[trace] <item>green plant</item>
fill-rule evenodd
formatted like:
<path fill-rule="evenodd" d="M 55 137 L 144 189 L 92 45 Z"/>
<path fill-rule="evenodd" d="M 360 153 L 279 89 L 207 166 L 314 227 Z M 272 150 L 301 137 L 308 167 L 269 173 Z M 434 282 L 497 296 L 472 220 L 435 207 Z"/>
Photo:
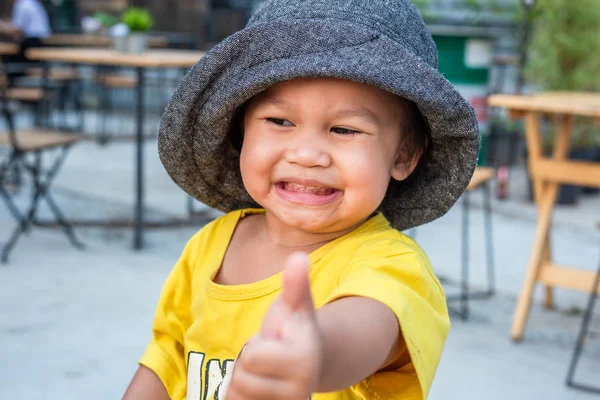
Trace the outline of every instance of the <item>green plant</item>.
<path fill-rule="evenodd" d="M 494 17 L 516 22 L 522 18 L 522 11 L 520 5 L 519 0 L 453 0 L 449 2 L 445 0 L 411 0 L 418 10 L 426 22 L 435 22 L 442 18 L 443 12 L 452 12 L 456 11 L 464 13 L 462 17 L 472 23 Z"/>
<path fill-rule="evenodd" d="M 597 55 L 597 51 L 600 47 L 600 8 L 597 0 L 538 0 L 535 9 L 533 20 L 533 35 L 529 47 L 529 56 L 526 68 L 526 75 L 529 80 L 542 86 L 545 90 L 594 91 L 600 90 L 600 59 Z"/>
<path fill-rule="evenodd" d="M 126 24 L 131 32 L 145 32 L 151 29 L 154 24 L 154 20 L 148 10 L 143 8 L 135 7 L 130 7 L 123 13 L 122 18 L 122 22 Z"/>
<path fill-rule="evenodd" d="M 104 28 L 109 28 L 113 26 L 119 22 L 118 18 L 110 14 L 103 12 L 97 12 L 92 16 L 95 20 L 99 21 Z"/>
<path fill-rule="evenodd" d="M 538 0 L 532 16 L 533 32 L 528 51 L 528 59 L 525 69 L 525 75 L 530 82 L 536 84 L 545 91 L 600 91 L 600 58 L 597 54 L 600 44 L 600 8 L 597 0 Z M 573 127 L 571 145 L 573 149 L 587 149 L 599 146 L 600 132 L 593 122 L 585 118 L 576 118 Z M 550 148 L 556 134 L 553 130 L 548 135 L 546 147 Z"/>

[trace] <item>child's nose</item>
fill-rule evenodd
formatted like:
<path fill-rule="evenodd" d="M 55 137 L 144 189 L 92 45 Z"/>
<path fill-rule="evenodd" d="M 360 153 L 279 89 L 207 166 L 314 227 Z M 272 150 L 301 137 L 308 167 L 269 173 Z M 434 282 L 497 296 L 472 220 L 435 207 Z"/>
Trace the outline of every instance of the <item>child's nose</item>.
<path fill-rule="evenodd" d="M 319 135 L 301 135 L 292 143 L 290 143 L 285 155 L 286 162 L 298 164 L 304 167 L 326 167 L 330 166 L 332 161 L 329 153 L 326 149 L 326 146 L 321 142 L 321 138 L 317 137 Z"/>

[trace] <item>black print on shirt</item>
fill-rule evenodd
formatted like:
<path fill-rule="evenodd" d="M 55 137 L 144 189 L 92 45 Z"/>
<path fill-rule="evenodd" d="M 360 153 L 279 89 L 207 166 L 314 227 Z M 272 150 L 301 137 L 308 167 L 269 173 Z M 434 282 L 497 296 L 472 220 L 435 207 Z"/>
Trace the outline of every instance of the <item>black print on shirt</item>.
<path fill-rule="evenodd" d="M 218 359 L 212 359 L 206 360 L 206 354 L 201 352 L 190 352 L 188 354 L 187 377 L 187 391 L 186 400 L 219 400 L 219 393 L 226 375 L 232 373 L 233 365 L 233 360 L 229 359 L 222 361 Z"/>

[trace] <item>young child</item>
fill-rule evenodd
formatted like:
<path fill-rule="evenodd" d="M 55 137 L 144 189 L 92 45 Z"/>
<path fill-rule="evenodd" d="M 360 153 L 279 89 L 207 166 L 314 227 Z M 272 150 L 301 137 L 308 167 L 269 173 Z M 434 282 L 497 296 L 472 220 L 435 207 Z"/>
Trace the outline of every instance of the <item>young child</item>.
<path fill-rule="evenodd" d="M 159 142 L 160 158 L 176 183 L 196 199 L 228 213 L 207 225 L 191 239 L 165 284 L 156 313 L 151 340 L 124 399 L 277 399 L 294 400 L 425 399 L 428 395 L 450 325 L 444 295 L 427 257 L 414 241 L 399 232 L 428 222 L 446 213 L 466 187 L 475 167 L 479 146 L 478 127 L 471 107 L 437 71 L 436 48 L 418 13 L 408 0 L 268 0 L 251 19 L 247 27 L 216 46 L 190 71 L 174 95 L 161 123 Z"/>

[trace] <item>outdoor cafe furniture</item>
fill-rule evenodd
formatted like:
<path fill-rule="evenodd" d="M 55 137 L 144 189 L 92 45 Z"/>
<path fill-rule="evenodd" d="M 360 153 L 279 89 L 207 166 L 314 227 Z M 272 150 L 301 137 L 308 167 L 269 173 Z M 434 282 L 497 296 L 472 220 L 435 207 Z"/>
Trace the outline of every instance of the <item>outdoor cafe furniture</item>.
<path fill-rule="evenodd" d="M 525 130 L 528 154 L 529 171 L 533 184 L 535 202 L 538 213 L 536 234 L 529 263 L 514 315 L 511 333 L 513 340 L 518 341 L 522 339 L 526 322 L 531 305 L 535 284 L 541 281 L 545 286 L 545 306 L 551 308 L 553 301 L 553 287 L 561 287 L 588 292 L 598 290 L 594 285 L 595 272 L 556 265 L 552 262 L 550 240 L 552 215 L 560 183 L 600 187 L 600 163 L 595 162 L 573 161 L 568 159 L 573 118 L 577 116 L 592 118 L 600 125 L 600 94 L 565 92 L 551 92 L 529 95 L 493 95 L 488 98 L 489 105 L 507 109 L 512 118 L 525 118 Z M 542 144 L 541 121 L 544 116 L 560 120 L 552 156 L 547 156 L 543 153 Z"/>
<path fill-rule="evenodd" d="M 19 47 L 17 44 L 8 42 L 0 42 L 0 55 L 13 55 L 18 53 L 19 51 Z"/>
<path fill-rule="evenodd" d="M 112 43 L 112 39 L 109 35 L 99 34 L 83 34 L 73 33 L 71 34 L 54 34 L 43 40 L 44 45 L 57 46 L 62 46 L 71 47 L 75 46 L 88 47 L 110 47 Z M 163 36 L 152 36 L 154 35 L 148 37 L 148 46 L 155 48 L 167 47 L 169 43 L 167 38 Z"/>
<path fill-rule="evenodd" d="M 494 251 L 493 246 L 492 223 L 491 191 L 490 182 L 496 177 L 496 169 L 489 167 L 477 167 L 462 197 L 461 246 L 460 280 L 458 293 L 446 293 L 450 314 L 455 314 L 463 320 L 467 320 L 470 314 L 469 307 L 469 300 L 487 299 L 495 294 Z M 486 263 L 487 288 L 483 290 L 473 290 L 470 284 L 470 193 L 481 188 L 483 190 L 484 212 L 483 216 Z M 412 238 L 416 237 L 417 228 L 412 228 L 409 234 Z M 453 307 L 454 301 L 458 301 L 458 309 Z"/>
<path fill-rule="evenodd" d="M 5 95 L 8 99 L 24 102 L 30 104 L 39 105 L 43 100 L 48 98 L 48 93 L 43 92 L 40 87 L 32 87 L 30 86 L 24 87 L 15 86 L 8 89 Z M 75 70 L 67 69 L 56 70 L 52 69 L 47 77 L 48 81 L 57 81 L 64 82 L 77 80 L 78 78 Z M 5 70 L 13 70 L 22 71 L 24 76 L 33 77 L 41 77 L 41 69 L 37 67 L 27 65 L 20 63 L 11 63 L 11 65 L 4 65 Z M 16 55 L 19 51 L 19 44 L 8 42 L 0 42 L 0 56 L 5 55 Z M 4 74 L 0 74 L 0 86 L 6 85 L 7 81 Z M 36 112 L 36 117 L 40 114 Z"/>
<path fill-rule="evenodd" d="M 7 100 L 16 101 L 30 105 L 38 105 L 48 97 L 40 87 L 19 87 L 11 86 L 8 79 L 4 73 L 0 73 L 0 90 L 3 90 L 3 95 Z M 0 67 L 2 70 L 6 69 L 6 66 L 0 63 Z"/>
<path fill-rule="evenodd" d="M 151 68 L 156 69 L 165 69 L 169 68 L 184 69 L 192 67 L 205 53 L 200 51 L 182 50 L 149 50 L 143 53 L 125 53 L 103 48 L 69 47 L 62 48 L 37 48 L 28 50 L 27 54 L 29 58 L 46 62 L 57 62 L 101 66 L 114 66 L 127 67 L 135 69 L 137 82 L 136 89 L 136 118 L 135 193 L 133 248 L 140 250 L 143 246 L 143 228 L 145 224 L 144 215 L 143 146 L 143 124 L 145 112 L 144 107 L 144 88 L 145 80 L 144 71 Z"/>
<path fill-rule="evenodd" d="M 462 198 L 461 247 L 461 273 L 459 293 L 455 294 L 450 293 L 446 296 L 449 304 L 455 301 L 459 301 L 459 307 L 457 311 L 450 307 L 450 312 L 456 312 L 461 319 L 466 320 L 469 316 L 469 300 L 484 299 L 493 296 L 495 292 L 494 274 L 494 254 L 493 249 L 491 195 L 490 182 L 496 177 L 496 172 L 494 168 L 486 167 L 477 167 Z M 486 263 L 487 289 L 475 291 L 470 287 L 470 237 L 469 233 L 470 221 L 470 193 L 480 188 L 483 190 L 484 208 L 484 232 Z"/>
<path fill-rule="evenodd" d="M 102 89 L 100 101 L 100 111 L 104 116 L 102 119 L 102 126 L 100 131 L 96 133 L 96 141 L 100 144 L 106 144 L 113 138 L 113 133 L 108 131 L 108 117 L 115 111 L 113 101 L 113 93 L 120 91 L 132 90 L 136 88 L 138 82 L 135 76 L 117 72 L 111 72 L 111 69 L 106 70 L 103 68 L 99 68 L 95 81 Z M 121 134 L 121 138 L 126 136 Z"/>
<path fill-rule="evenodd" d="M 10 253 L 20 236 L 32 226 L 37 223 L 37 213 L 40 201 L 45 200 L 57 222 L 64 230 L 73 245 L 77 247 L 82 247 L 81 243 L 77 240 L 71 226 L 50 194 L 50 185 L 58 172 L 70 147 L 79 140 L 78 135 L 40 128 L 24 129 L 17 129 L 12 112 L 8 105 L 8 100 L 15 100 L 9 96 L 9 88 L 5 86 L 0 89 L 0 112 L 8 129 L 6 133 L 0 133 L 0 147 L 8 148 L 8 152 L 0 160 L 0 196 L 17 222 L 16 226 L 7 242 L 2 247 L 0 253 L 0 262 L 6 263 Z M 25 212 L 21 212 L 15 204 L 8 186 L 10 181 L 7 176 L 15 171 L 23 171 L 29 175 L 31 186 L 31 198 L 29 206 Z M 45 163 L 47 152 L 52 150 L 54 155 L 58 149 L 59 153 L 48 166 Z"/>
<path fill-rule="evenodd" d="M 594 393 L 600 394 L 600 386 L 593 386 L 585 383 L 581 383 L 575 380 L 575 374 L 578 362 L 579 362 L 586 338 L 589 332 L 590 323 L 594 313 L 594 309 L 597 298 L 597 295 L 600 290 L 600 261 L 592 288 L 597 290 L 592 290 L 589 296 L 588 303 L 583 317 L 575 347 L 569 367 L 566 382 L 568 386 Z M 596 226 L 600 231 L 600 221 Z"/>

